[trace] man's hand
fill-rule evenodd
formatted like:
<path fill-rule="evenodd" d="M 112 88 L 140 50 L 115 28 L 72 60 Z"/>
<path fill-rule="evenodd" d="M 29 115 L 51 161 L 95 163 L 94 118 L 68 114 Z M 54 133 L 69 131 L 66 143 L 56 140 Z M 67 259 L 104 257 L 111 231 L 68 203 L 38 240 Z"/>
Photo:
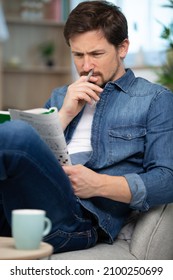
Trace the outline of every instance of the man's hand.
<path fill-rule="evenodd" d="M 99 95 L 103 90 L 102 88 L 95 84 L 93 83 L 97 81 L 97 77 L 90 77 L 91 82 L 87 81 L 86 80 L 87 76 L 81 76 L 80 79 L 75 82 L 69 86 L 65 97 L 63 105 L 59 113 L 59 114 L 63 128 L 65 129 L 66 127 L 71 121 L 82 109 L 86 103 L 92 104 L 92 100 L 98 101 L 99 99 Z"/>
<path fill-rule="evenodd" d="M 75 195 L 79 197 L 84 199 L 93 197 L 98 196 L 126 203 L 130 203 L 131 199 L 131 192 L 125 177 L 121 176 L 112 176 L 104 174 L 99 174 L 81 165 L 75 165 L 71 166 L 63 166 L 63 168 L 65 172 L 69 178 L 72 184 L 72 185 Z"/>
<path fill-rule="evenodd" d="M 75 195 L 81 198 L 88 198 L 101 195 L 100 194 L 100 189 L 102 185 L 103 181 L 102 180 L 102 175 L 98 174 L 95 172 L 81 165 L 76 165 L 72 166 L 63 166 L 63 168 L 65 172 L 68 176 L 72 184 L 72 185 Z"/>

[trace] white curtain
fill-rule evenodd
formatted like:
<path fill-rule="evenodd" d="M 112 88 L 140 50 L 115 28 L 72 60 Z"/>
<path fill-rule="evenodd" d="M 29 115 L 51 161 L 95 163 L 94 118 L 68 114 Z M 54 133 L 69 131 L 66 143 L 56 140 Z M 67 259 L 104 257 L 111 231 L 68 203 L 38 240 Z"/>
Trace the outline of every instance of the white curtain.
<path fill-rule="evenodd" d="M 0 41 L 4 41 L 7 40 L 9 35 L 7 27 L 4 16 L 2 5 L 1 1 L 0 4 Z"/>

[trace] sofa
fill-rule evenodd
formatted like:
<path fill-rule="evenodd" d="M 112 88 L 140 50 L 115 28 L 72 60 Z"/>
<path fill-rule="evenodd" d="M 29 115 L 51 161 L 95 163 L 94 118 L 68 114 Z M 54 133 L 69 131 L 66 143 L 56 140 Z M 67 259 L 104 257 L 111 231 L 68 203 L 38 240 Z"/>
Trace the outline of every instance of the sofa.
<path fill-rule="evenodd" d="M 89 249 L 76 251 L 66 252 L 57 254 L 53 254 L 51 257 L 52 260 L 173 260 L 173 203 L 170 204 L 158 206 L 149 210 L 148 212 L 143 213 L 139 213 L 134 211 L 130 216 L 127 222 L 119 234 L 116 240 L 112 245 L 108 244 L 98 243 L 96 246 Z"/>

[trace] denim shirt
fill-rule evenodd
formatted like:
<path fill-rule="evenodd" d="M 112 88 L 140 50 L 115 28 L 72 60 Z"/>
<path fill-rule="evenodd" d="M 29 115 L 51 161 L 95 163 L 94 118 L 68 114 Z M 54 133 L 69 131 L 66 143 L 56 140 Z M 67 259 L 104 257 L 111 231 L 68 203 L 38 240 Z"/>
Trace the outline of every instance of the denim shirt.
<path fill-rule="evenodd" d="M 109 241 L 114 239 L 117 233 L 116 225 L 118 220 L 121 225 L 129 209 L 134 209 L 144 211 L 156 205 L 173 202 L 173 93 L 160 85 L 154 84 L 142 78 L 136 78 L 132 70 L 127 69 L 125 74 L 119 79 L 113 82 L 108 82 L 100 96 L 100 100 L 97 104 L 93 120 L 91 137 L 92 153 L 85 166 L 101 174 L 106 174 L 114 176 L 124 176 L 128 183 L 131 191 L 132 197 L 130 204 L 121 203 L 107 199 L 98 197 L 80 201 L 85 208 L 94 213 L 99 222 L 100 227 L 109 235 Z M 65 86 L 54 90 L 51 97 L 44 106 L 48 108 L 54 106 L 60 110 L 67 90 L 67 86 Z M 65 131 L 65 135 L 67 142 L 69 142 L 78 123 L 84 110 L 82 110 L 70 123 Z"/>

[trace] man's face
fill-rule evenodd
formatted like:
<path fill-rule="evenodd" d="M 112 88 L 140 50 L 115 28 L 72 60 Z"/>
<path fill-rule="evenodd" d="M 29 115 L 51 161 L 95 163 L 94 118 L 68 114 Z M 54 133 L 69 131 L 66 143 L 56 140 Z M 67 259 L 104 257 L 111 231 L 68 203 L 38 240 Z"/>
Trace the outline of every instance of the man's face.
<path fill-rule="evenodd" d="M 94 30 L 73 36 L 70 40 L 70 45 L 74 60 L 77 71 L 80 76 L 85 75 L 92 69 L 94 70 L 93 76 L 97 77 L 98 79 L 96 83 L 97 85 L 101 86 L 108 82 L 108 81 L 112 81 L 116 80 L 122 76 L 125 72 L 123 64 L 123 60 L 127 52 L 129 43 L 128 40 L 124 40 L 122 44 L 117 48 L 113 45 L 108 42 L 101 31 Z"/>

